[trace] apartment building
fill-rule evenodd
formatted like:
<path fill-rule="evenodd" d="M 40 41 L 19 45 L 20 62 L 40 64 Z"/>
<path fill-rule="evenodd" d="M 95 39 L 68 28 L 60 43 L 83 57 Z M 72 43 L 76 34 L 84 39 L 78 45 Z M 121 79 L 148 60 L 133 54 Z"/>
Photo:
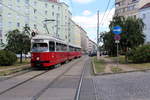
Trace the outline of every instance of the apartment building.
<path fill-rule="evenodd" d="M 150 2 L 150 0 L 116 0 L 115 3 L 116 8 L 115 12 L 115 16 L 121 16 L 128 17 L 129 16 L 138 17 L 138 10 L 143 6 L 149 2 Z"/>
<path fill-rule="evenodd" d="M 69 22 L 71 22 L 69 26 L 70 27 L 69 30 L 70 31 L 69 34 L 69 43 L 73 44 L 77 46 L 81 47 L 81 31 L 82 33 L 80 26 L 76 24 L 73 20 L 69 19 L 72 20 Z"/>
<path fill-rule="evenodd" d="M 69 20 L 71 17 L 71 13 L 69 10 L 69 6 L 66 4 L 57 0 L 0 0 L 0 40 L 0 44 L 5 43 L 6 45 L 6 38 L 5 34 L 9 33 L 7 32 L 16 29 L 22 30 L 24 26 L 29 26 L 31 29 L 31 31 L 35 31 L 39 33 L 40 34 L 48 34 L 48 33 L 44 27 L 44 24 L 47 24 L 48 29 L 49 33 L 49 36 L 52 36 L 63 40 L 67 42 L 68 42 L 68 34 L 69 24 L 68 24 L 70 20 Z M 54 21 L 50 21 L 44 22 L 46 21 L 43 21 L 49 19 Z M 70 40 L 72 40 L 71 38 Z"/>
<path fill-rule="evenodd" d="M 87 33 L 83 28 L 79 26 L 80 27 L 81 41 L 81 49 L 83 54 L 87 54 L 88 52 L 88 38 Z"/>
<path fill-rule="evenodd" d="M 88 52 L 89 54 L 93 53 L 97 51 L 97 44 L 90 39 L 88 37 Z"/>
<path fill-rule="evenodd" d="M 139 17 L 143 20 L 144 24 L 145 24 L 143 33 L 144 33 L 146 37 L 145 38 L 145 43 L 149 43 L 150 45 L 150 3 L 147 3 L 147 4 L 143 6 L 143 7 L 139 9 Z"/>

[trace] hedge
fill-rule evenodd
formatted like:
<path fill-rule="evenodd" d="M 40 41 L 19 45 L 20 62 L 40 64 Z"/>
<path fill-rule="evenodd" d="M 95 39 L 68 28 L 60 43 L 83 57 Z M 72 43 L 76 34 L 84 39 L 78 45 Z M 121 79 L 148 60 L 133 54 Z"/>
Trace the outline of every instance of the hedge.
<path fill-rule="evenodd" d="M 3 66 L 9 66 L 13 64 L 17 61 L 17 55 L 16 57 L 15 53 L 11 52 L 12 51 L 0 50 L 0 65 Z"/>
<path fill-rule="evenodd" d="M 131 60 L 135 63 L 143 63 L 150 62 L 150 45 L 144 45 L 139 47 L 138 47 L 129 51 L 127 57 L 128 55 L 129 60 Z"/>

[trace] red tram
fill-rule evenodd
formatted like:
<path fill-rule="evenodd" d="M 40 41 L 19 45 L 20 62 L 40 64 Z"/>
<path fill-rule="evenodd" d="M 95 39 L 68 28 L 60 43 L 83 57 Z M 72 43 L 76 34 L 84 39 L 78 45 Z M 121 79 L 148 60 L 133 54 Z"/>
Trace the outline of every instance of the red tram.
<path fill-rule="evenodd" d="M 38 36 L 33 37 L 31 41 L 31 66 L 34 67 L 46 67 L 44 68 L 49 67 L 55 65 L 71 60 L 75 58 L 77 58 L 81 57 L 81 48 L 77 46 L 71 45 L 67 45 L 64 41 L 51 37 L 44 36 L 40 35 L 36 35 Z"/>

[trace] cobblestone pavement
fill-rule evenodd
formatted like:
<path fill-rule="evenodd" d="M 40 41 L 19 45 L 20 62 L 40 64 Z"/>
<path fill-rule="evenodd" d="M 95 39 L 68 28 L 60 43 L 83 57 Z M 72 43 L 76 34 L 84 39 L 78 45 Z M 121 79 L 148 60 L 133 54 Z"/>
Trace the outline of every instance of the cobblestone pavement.
<path fill-rule="evenodd" d="M 76 93 L 76 89 L 77 89 L 80 77 L 84 64 L 87 60 L 87 57 L 85 57 L 82 62 L 78 63 L 79 64 L 74 65 L 74 67 L 62 76 L 53 84 L 42 94 L 38 100 L 74 100 L 74 97 Z M 49 98 L 51 99 L 48 99 Z"/>
<path fill-rule="evenodd" d="M 97 100 L 150 100 L 150 71 L 146 72 L 137 72 L 121 74 L 109 75 L 103 76 L 99 76 L 93 77 L 93 80 L 95 84 L 96 90 L 96 92 Z"/>
<path fill-rule="evenodd" d="M 84 64 L 86 65 L 85 72 L 84 76 L 81 90 L 79 100 L 96 100 L 95 94 L 95 90 L 92 78 L 92 74 L 91 76 L 92 72 L 92 65 L 90 59 Z"/>

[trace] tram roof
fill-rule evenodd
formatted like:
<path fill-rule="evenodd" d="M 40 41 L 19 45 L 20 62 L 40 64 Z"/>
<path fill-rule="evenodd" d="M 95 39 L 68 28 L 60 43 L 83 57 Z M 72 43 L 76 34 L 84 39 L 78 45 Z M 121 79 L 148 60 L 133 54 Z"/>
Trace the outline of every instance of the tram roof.
<path fill-rule="evenodd" d="M 70 46 L 80 48 L 82 47 L 77 45 L 71 44 L 68 45 Z"/>
<path fill-rule="evenodd" d="M 36 36 L 31 39 L 33 40 L 38 39 L 42 39 L 46 40 L 55 41 L 61 43 L 66 44 L 66 42 L 60 39 L 58 39 L 54 37 L 52 37 L 48 35 L 36 35 Z"/>

